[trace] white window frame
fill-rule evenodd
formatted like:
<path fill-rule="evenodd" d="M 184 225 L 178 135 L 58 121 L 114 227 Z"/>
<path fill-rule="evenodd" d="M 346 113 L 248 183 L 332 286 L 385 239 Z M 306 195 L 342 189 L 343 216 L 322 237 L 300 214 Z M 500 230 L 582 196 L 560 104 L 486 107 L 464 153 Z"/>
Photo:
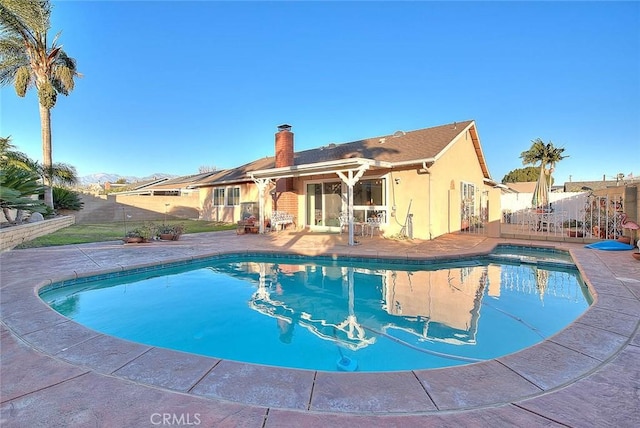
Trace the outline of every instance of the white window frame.
<path fill-rule="evenodd" d="M 232 186 L 234 187 L 229 187 L 227 188 L 225 204 L 227 206 L 239 206 L 241 201 L 240 186 Z"/>
<path fill-rule="evenodd" d="M 225 197 L 226 195 L 225 188 L 219 187 L 213 189 L 213 205 L 216 206 L 223 206 L 226 201 Z"/>
<path fill-rule="evenodd" d="M 382 197 L 383 199 L 382 204 L 362 205 L 357 205 L 355 201 L 353 206 L 354 212 L 354 216 L 360 221 L 366 221 L 373 213 L 382 214 L 381 224 L 388 225 L 389 219 L 389 192 L 390 180 L 387 174 L 379 177 L 364 177 L 359 180 L 359 183 L 371 181 L 380 180 L 383 182 L 382 191 Z"/>

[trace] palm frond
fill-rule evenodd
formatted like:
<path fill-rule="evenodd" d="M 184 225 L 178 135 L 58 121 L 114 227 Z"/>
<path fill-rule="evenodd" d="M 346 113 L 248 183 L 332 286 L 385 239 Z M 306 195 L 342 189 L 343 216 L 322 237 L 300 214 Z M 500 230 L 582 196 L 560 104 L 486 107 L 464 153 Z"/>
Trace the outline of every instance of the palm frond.
<path fill-rule="evenodd" d="M 65 52 L 60 49 L 57 53 L 56 58 L 52 66 L 53 73 L 51 81 L 56 91 L 66 96 L 74 89 L 75 85 L 74 77 L 82 77 L 76 70 L 76 63 L 74 59 L 67 56 Z"/>
<path fill-rule="evenodd" d="M 11 136 L 6 137 L 0 137 L 0 167 L 4 168 L 11 167 L 32 171 L 36 171 L 37 162 L 35 162 L 24 153 L 16 150 L 16 146 L 13 145 L 11 141 Z"/>
<path fill-rule="evenodd" d="M 1 208 L 18 209 L 41 212 L 45 212 L 46 208 L 39 200 L 32 198 L 43 191 L 43 186 L 37 182 L 39 178 L 34 172 L 12 167 L 8 167 L 0 170 L 0 204 Z"/>
<path fill-rule="evenodd" d="M 540 162 L 540 168 L 544 170 L 548 166 L 552 169 L 554 168 L 556 163 L 568 157 L 567 155 L 563 155 L 565 148 L 556 148 L 551 141 L 545 144 L 542 139 L 538 138 L 533 140 L 530 149 L 521 153 L 520 157 L 525 165 L 530 164 L 534 165 Z"/>
<path fill-rule="evenodd" d="M 64 185 L 73 185 L 78 183 L 78 178 L 76 169 L 72 165 L 64 163 L 59 162 L 53 164 L 51 171 L 51 175 L 55 184 Z"/>
<path fill-rule="evenodd" d="M 21 39 L 14 36 L 8 37 L 0 38 L 0 86 L 5 86 L 13 83 L 18 69 L 22 67 L 29 67 L 30 63 L 29 59 L 24 48 L 24 44 Z"/>
<path fill-rule="evenodd" d="M 46 34 L 50 27 L 51 4 L 49 0 L 3 0 L 0 4 L 0 32 L 9 32 L 18 35 L 31 44 L 38 44 L 38 39 L 44 37 L 46 45 Z"/>
<path fill-rule="evenodd" d="M 0 137 L 0 156 L 4 156 L 6 152 L 14 151 L 16 147 L 12 144 L 12 138 L 10 135 L 6 137 Z"/>

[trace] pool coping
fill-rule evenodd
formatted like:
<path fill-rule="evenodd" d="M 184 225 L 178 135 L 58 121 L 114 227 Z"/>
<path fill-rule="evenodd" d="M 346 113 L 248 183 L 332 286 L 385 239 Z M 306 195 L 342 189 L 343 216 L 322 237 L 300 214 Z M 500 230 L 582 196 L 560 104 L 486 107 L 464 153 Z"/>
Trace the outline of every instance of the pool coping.
<path fill-rule="evenodd" d="M 515 353 L 487 361 L 461 366 L 437 369 L 376 373 L 343 373 L 279 368 L 204 357 L 130 342 L 98 333 L 65 318 L 48 307 L 38 296 L 39 288 L 62 280 L 139 267 L 193 260 L 230 253 L 247 252 L 277 252 L 313 255 L 314 245 L 310 245 L 298 252 L 292 248 L 274 248 L 271 240 L 255 240 L 244 247 L 203 246 L 190 254 L 170 250 L 190 248 L 188 239 L 183 239 L 182 244 L 156 251 L 153 243 L 146 249 L 127 249 L 129 256 L 108 267 L 103 257 L 114 251 L 121 252 L 124 246 L 120 243 L 78 246 L 68 252 L 87 255 L 87 265 L 70 273 L 67 267 L 47 278 L 36 271 L 7 278 L 6 257 L 2 255 L 2 285 L 0 297 L 3 330 L 35 351 L 66 365 L 121 381 L 225 403 L 234 403 L 272 412 L 276 410 L 313 415 L 363 416 L 368 415 L 447 416 L 453 412 L 490 411 L 505 406 L 514 406 L 543 418 L 546 407 L 536 407 L 536 398 L 541 397 L 544 403 L 551 396 L 583 381 L 592 379 L 630 348 L 634 354 L 640 353 L 638 336 L 640 305 L 640 287 L 634 282 L 638 271 L 632 259 L 627 265 L 617 252 L 596 252 L 574 244 L 481 238 L 462 254 L 408 250 L 402 258 L 449 259 L 457 254 L 464 257 L 487 254 L 500 243 L 548 247 L 570 252 L 594 299 L 589 309 L 572 324 L 547 340 Z M 328 253 L 350 257 L 355 254 L 365 257 L 385 255 L 384 239 L 377 244 L 348 247 L 333 244 Z M 43 249 L 24 252 L 43 256 L 57 252 Z M 17 398 L 10 395 L 2 399 L 3 406 Z M 256 251 L 256 242 L 269 244 Z M 548 420 L 561 421 L 556 414 Z M 630 367 L 633 373 L 638 368 L 636 364 Z M 225 235 L 231 245 L 235 240 Z M 108 359 L 103 353 L 109 348 Z"/>

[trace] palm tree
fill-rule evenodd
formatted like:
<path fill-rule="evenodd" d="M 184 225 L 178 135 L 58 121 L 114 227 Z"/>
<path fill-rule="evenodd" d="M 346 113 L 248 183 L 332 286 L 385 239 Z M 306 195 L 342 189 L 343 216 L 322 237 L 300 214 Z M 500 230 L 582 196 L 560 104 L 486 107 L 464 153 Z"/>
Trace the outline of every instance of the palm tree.
<path fill-rule="evenodd" d="M 10 137 L 0 137 L 0 168 L 7 173 L 3 177 L 5 183 L 14 184 L 20 183 L 20 198 L 41 194 L 42 188 L 41 184 L 36 185 L 31 182 L 35 176 L 35 180 L 44 181 L 45 173 L 44 167 L 21 152 L 17 151 Z M 49 169 L 49 173 L 53 183 L 60 185 L 72 185 L 77 183 L 78 179 L 76 171 L 73 166 L 63 163 L 54 163 Z M 18 223 L 22 221 L 22 211 L 25 209 L 29 210 L 30 204 L 22 204 L 13 206 L 17 211 L 14 221 Z M 5 216 L 9 222 L 13 221 L 9 218 L 8 205 L 4 202 L 2 206 Z M 29 195 L 28 191 L 36 192 Z"/>
<path fill-rule="evenodd" d="M 51 188 L 53 176 L 50 111 L 55 106 L 58 92 L 66 96 L 74 89 L 74 78 L 82 76 L 77 72 L 75 60 L 67 55 L 57 43 L 59 32 L 49 46 L 46 35 L 50 27 L 51 4 L 49 0 L 0 0 L 0 85 L 5 86 L 12 83 L 18 96 L 24 97 L 29 88 L 35 87 L 38 95 L 42 134 L 43 164 L 45 191 L 45 203 L 53 210 L 53 197 Z"/>
<path fill-rule="evenodd" d="M 551 175 L 555 168 L 556 163 L 569 156 L 563 156 L 564 148 L 556 148 L 551 141 L 549 143 L 545 144 L 542 139 L 538 138 L 533 140 L 530 149 L 521 153 L 520 158 L 522 158 L 524 165 L 536 165 L 539 161 L 540 163 L 541 172 L 543 172 L 549 176 L 549 183 L 551 183 Z"/>

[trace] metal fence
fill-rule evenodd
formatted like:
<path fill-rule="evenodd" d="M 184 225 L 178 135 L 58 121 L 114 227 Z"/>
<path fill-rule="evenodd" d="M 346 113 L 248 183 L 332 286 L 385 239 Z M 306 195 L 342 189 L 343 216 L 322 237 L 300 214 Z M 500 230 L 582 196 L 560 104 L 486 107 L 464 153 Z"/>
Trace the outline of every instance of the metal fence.
<path fill-rule="evenodd" d="M 616 239 L 624 235 L 622 224 L 622 215 L 625 209 L 623 197 L 619 195 L 609 195 L 599 196 L 590 192 L 572 193 L 560 193 L 551 199 L 550 208 L 545 210 L 536 209 L 529 206 L 522 206 L 528 194 L 519 194 L 519 203 L 513 203 L 515 197 L 507 194 L 503 201 L 502 233 L 550 237 L 568 237 L 596 239 Z"/>
<path fill-rule="evenodd" d="M 480 193 L 478 190 L 477 194 L 472 197 L 464 198 L 461 205 L 461 233 L 478 234 L 487 234 L 488 212 L 488 197 L 487 192 Z"/>

